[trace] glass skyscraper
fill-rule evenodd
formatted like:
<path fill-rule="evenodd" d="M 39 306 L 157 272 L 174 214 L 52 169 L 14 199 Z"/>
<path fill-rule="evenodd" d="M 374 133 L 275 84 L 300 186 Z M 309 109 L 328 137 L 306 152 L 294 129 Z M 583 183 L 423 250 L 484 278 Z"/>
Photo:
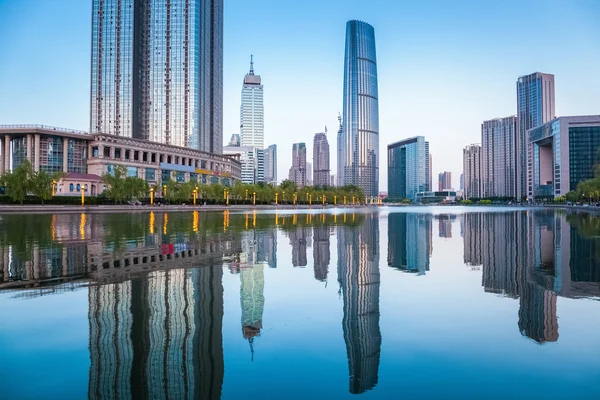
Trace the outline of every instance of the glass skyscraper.
<path fill-rule="evenodd" d="M 253 183 L 264 182 L 265 178 L 264 173 L 265 169 L 264 162 L 264 113 L 263 88 L 260 75 L 255 75 L 252 55 L 249 73 L 245 75 L 241 95 L 240 122 L 241 141 L 242 146 L 253 147 L 256 153 L 255 180 Z"/>
<path fill-rule="evenodd" d="M 532 160 L 533 150 L 531 146 L 529 146 L 527 136 L 527 130 L 538 126 L 549 121 L 555 117 L 555 100 L 554 75 L 536 72 L 532 74 L 519 77 L 517 83 L 517 106 L 518 128 L 518 137 L 517 190 L 517 198 L 533 197 L 533 165 L 527 160 Z"/>
<path fill-rule="evenodd" d="M 149 140 L 166 144 L 188 147 L 213 153 L 222 153 L 223 53 L 223 0 L 148 0 L 144 1 L 124 0 L 92 0 L 91 111 L 90 131 Z"/>
<path fill-rule="evenodd" d="M 431 190 L 430 175 L 430 167 L 429 142 L 426 142 L 424 136 L 418 136 L 394 143 L 388 145 L 388 196 L 392 199 L 415 199 L 418 192 L 425 192 Z"/>
<path fill-rule="evenodd" d="M 342 167 L 338 172 L 339 182 L 344 185 L 356 185 L 362 188 L 366 196 L 377 196 L 379 189 L 379 130 L 378 89 L 374 27 L 364 22 L 353 20 L 347 22 L 346 29 L 345 61 L 344 70 L 343 123 L 341 142 L 342 146 L 339 154 L 343 160 L 337 164 Z"/>

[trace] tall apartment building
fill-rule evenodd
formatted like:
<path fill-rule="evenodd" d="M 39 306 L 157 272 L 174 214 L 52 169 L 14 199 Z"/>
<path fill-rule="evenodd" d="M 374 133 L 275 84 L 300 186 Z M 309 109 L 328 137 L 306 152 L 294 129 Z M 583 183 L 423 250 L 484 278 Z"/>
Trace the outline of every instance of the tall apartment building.
<path fill-rule="evenodd" d="M 517 90 L 518 143 L 518 154 L 519 160 L 517 166 L 517 172 L 518 176 L 517 183 L 517 198 L 533 197 L 533 168 L 532 163 L 528 161 L 533 159 L 532 148 L 529 144 L 527 136 L 527 130 L 534 128 L 547 122 L 555 117 L 555 94 L 554 75 L 536 72 L 532 74 L 519 77 L 516 84 Z"/>
<path fill-rule="evenodd" d="M 292 165 L 289 171 L 289 180 L 294 181 L 299 189 L 307 185 L 307 172 L 306 151 L 306 147 L 305 143 L 294 143 L 292 150 Z"/>
<path fill-rule="evenodd" d="M 346 23 L 346 38 L 344 72 L 343 112 L 341 168 L 337 172 L 342 185 L 352 184 L 361 187 L 364 191 L 365 197 L 378 196 L 379 186 L 379 127 L 378 94 L 375 36 L 373 27 L 365 22 L 353 20 Z"/>
<path fill-rule="evenodd" d="M 430 165 L 429 144 L 422 135 L 393 143 L 388 146 L 388 197 L 395 199 L 415 199 L 417 192 L 431 191 L 430 182 Z"/>
<path fill-rule="evenodd" d="M 273 144 L 264 150 L 264 179 L 266 183 L 277 185 L 277 144 Z"/>
<path fill-rule="evenodd" d="M 324 133 L 318 133 L 314 135 L 313 152 L 313 186 L 328 186 L 330 183 L 330 155 L 328 139 L 327 140 L 326 129 Z"/>
<path fill-rule="evenodd" d="M 503 118 L 499 118 L 482 122 L 482 169 L 481 176 L 483 197 L 514 197 L 519 199 L 518 193 L 518 170 L 519 156 L 517 152 L 517 119 L 515 115 Z"/>
<path fill-rule="evenodd" d="M 482 181 L 481 177 L 482 163 L 482 147 L 478 144 L 471 144 L 463 149 L 463 174 L 461 174 L 461 186 L 464 191 L 464 199 L 477 198 L 482 198 Z"/>
<path fill-rule="evenodd" d="M 102 133 L 147 140 L 221 154 L 223 145 L 223 0 L 190 0 L 181 2 L 153 0 L 139 1 L 115 1 L 93 0 L 92 7 L 90 133 Z"/>
<path fill-rule="evenodd" d="M 441 191 L 447 189 L 452 189 L 451 174 L 451 172 L 445 171 L 444 172 L 439 174 L 438 177 L 438 190 Z"/>
<path fill-rule="evenodd" d="M 255 156 L 256 162 L 254 175 L 256 180 L 252 183 L 264 182 L 264 115 L 263 86 L 261 82 L 261 76 L 254 73 L 254 68 L 253 57 L 251 56 L 250 68 L 249 72 L 244 78 L 241 96 L 240 121 L 241 146 L 251 147 L 255 149 Z"/>

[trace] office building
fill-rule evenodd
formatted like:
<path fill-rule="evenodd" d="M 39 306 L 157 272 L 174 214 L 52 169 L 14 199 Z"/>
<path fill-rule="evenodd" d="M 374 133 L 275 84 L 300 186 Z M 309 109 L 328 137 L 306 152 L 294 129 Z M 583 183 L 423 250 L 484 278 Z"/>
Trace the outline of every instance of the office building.
<path fill-rule="evenodd" d="M 294 143 L 292 151 L 292 165 L 289 171 L 289 180 L 294 181 L 299 189 L 307 185 L 307 172 L 306 151 L 306 147 L 305 143 Z"/>
<path fill-rule="evenodd" d="M 379 190 L 379 126 L 378 93 L 375 36 L 373 27 L 365 22 L 352 20 L 347 22 L 344 71 L 343 116 L 341 158 L 341 168 L 337 171 L 343 185 L 356 185 L 363 189 L 366 197 L 377 197 Z"/>
<path fill-rule="evenodd" d="M 532 151 L 531 158 L 527 163 L 532 165 L 533 189 L 533 198 L 552 198 L 565 195 L 570 191 L 575 191 L 581 181 L 594 178 L 594 166 L 600 163 L 600 114 L 591 116 L 577 116 L 559 117 L 528 131 L 528 141 Z"/>
<path fill-rule="evenodd" d="M 428 165 L 429 169 L 428 170 L 428 179 L 427 177 L 428 189 L 431 190 L 432 190 L 433 186 L 432 175 L 432 160 L 433 158 L 431 154 L 429 154 L 429 158 Z M 427 141 L 426 144 L 427 150 L 429 145 L 429 144 Z"/>
<path fill-rule="evenodd" d="M 249 73 L 245 75 L 241 95 L 240 121 L 241 143 L 242 146 L 254 148 L 255 171 L 253 175 L 255 181 L 247 183 L 254 183 L 265 182 L 264 169 L 264 115 L 263 86 L 261 82 L 261 76 L 254 73 L 254 67 L 253 58 L 251 55 L 250 68 Z"/>
<path fill-rule="evenodd" d="M 329 146 L 325 128 L 325 133 L 318 133 L 314 135 L 313 154 L 313 186 L 329 186 L 330 182 L 330 155 Z"/>
<path fill-rule="evenodd" d="M 388 196 L 392 199 L 415 199 L 417 193 L 431 191 L 429 183 L 430 170 L 429 144 L 422 135 L 393 143 L 388 146 Z"/>
<path fill-rule="evenodd" d="M 482 147 L 478 144 L 471 144 L 463 149 L 463 174 L 461 174 L 461 187 L 464 191 L 464 199 L 477 198 L 475 199 L 482 198 L 482 184 L 481 175 L 482 153 Z"/>
<path fill-rule="evenodd" d="M 481 176 L 483 197 L 506 197 L 519 199 L 518 192 L 518 179 L 517 126 L 517 118 L 514 116 L 504 117 L 482 122 L 482 169 Z"/>
<path fill-rule="evenodd" d="M 338 115 L 339 126 L 337 134 L 337 171 L 336 182 L 335 186 L 344 186 L 343 179 L 343 172 L 344 168 L 343 157 L 343 148 L 344 142 L 343 129 L 341 115 Z"/>
<path fill-rule="evenodd" d="M 273 144 L 264 150 L 264 181 L 269 184 L 277 185 L 277 144 Z"/>
<path fill-rule="evenodd" d="M 253 184 L 257 182 L 257 169 L 259 153 L 259 149 L 248 146 L 223 146 L 223 154 L 229 156 L 235 156 L 239 158 L 241 170 L 240 178 L 242 183 Z"/>
<path fill-rule="evenodd" d="M 330 185 L 331 187 L 335 187 L 337 184 L 337 179 L 335 174 L 332 174 L 330 177 Z"/>
<path fill-rule="evenodd" d="M 445 171 L 444 172 L 439 174 L 438 177 L 438 189 L 439 191 L 452 189 L 451 176 L 451 172 Z"/>
<path fill-rule="evenodd" d="M 223 0 L 190 0 L 176 8 L 174 4 L 158 0 L 136 1 L 115 1 L 93 0 L 92 9 L 90 132 L 140 139 L 218 154 L 222 154 L 223 122 Z"/>
<path fill-rule="evenodd" d="M 533 174 L 532 165 L 528 163 L 528 160 L 533 159 L 532 149 L 529 145 L 526 131 L 549 121 L 555 117 L 555 98 L 554 75 L 536 72 L 532 74 L 519 77 L 516 84 L 517 90 L 518 141 L 517 146 L 518 161 L 517 166 L 517 191 L 516 198 L 521 199 L 533 196 Z"/>
<path fill-rule="evenodd" d="M 228 146 L 233 147 L 237 146 L 241 146 L 241 139 L 239 134 L 232 134 L 232 135 L 228 144 Z"/>

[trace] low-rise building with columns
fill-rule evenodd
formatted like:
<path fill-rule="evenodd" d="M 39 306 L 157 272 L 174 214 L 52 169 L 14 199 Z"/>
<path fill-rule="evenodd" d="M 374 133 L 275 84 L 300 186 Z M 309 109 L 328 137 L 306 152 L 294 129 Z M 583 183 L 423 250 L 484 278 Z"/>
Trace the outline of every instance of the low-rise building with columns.
<path fill-rule="evenodd" d="M 0 174 L 14 169 L 27 159 L 35 171 L 41 170 L 51 173 L 63 171 L 69 179 L 79 176 L 100 176 L 112 173 L 117 165 L 125 167 L 128 176 L 135 176 L 145 180 L 151 185 L 160 184 L 169 180 L 180 182 L 194 181 L 207 184 L 218 183 L 232 187 L 236 181 L 241 179 L 240 155 L 219 155 L 177 146 L 168 145 L 137 139 L 99 133 L 91 134 L 81 131 L 38 125 L 0 125 Z M 104 190 L 101 184 L 97 190 L 97 195 Z M 56 195 L 69 194 L 64 189 Z"/>

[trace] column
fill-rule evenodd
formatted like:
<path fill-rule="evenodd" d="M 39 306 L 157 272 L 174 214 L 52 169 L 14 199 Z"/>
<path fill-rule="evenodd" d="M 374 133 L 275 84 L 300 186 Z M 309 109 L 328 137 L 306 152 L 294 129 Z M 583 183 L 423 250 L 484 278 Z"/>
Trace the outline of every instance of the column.
<path fill-rule="evenodd" d="M 64 173 L 67 173 L 68 171 L 68 143 L 69 139 L 65 137 L 65 138 L 62 139 L 63 145 L 63 166 L 62 168 Z"/>
<path fill-rule="evenodd" d="M 3 138 L 5 139 L 4 148 L 4 171 L 9 172 L 11 168 L 10 167 L 10 161 L 11 157 L 10 150 L 10 144 L 11 138 L 8 134 Z"/>
<path fill-rule="evenodd" d="M 34 165 L 34 171 L 39 171 L 40 155 L 40 135 L 35 133 L 34 138 L 34 143 L 35 141 L 34 148 L 34 162 L 33 167 Z"/>
<path fill-rule="evenodd" d="M 110 151 L 110 159 L 114 159 L 115 157 L 115 148 L 116 147 L 112 146 L 109 151 Z"/>
<path fill-rule="evenodd" d="M 30 134 L 28 134 L 27 137 L 27 142 L 26 146 L 27 146 L 26 150 L 27 154 L 27 159 L 31 164 L 32 160 L 32 154 L 33 136 Z"/>

